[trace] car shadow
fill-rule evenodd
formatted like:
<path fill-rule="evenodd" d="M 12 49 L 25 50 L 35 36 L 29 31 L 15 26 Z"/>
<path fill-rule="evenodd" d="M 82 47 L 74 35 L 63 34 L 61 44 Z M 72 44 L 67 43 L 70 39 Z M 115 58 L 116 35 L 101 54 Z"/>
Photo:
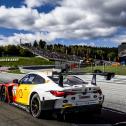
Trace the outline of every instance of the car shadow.
<path fill-rule="evenodd" d="M 74 124 L 113 124 L 121 122 L 126 122 L 126 113 L 125 113 L 121 111 L 116 110 L 108 108 L 105 108 L 105 106 L 102 110 L 102 111 L 101 115 L 94 115 L 86 113 L 80 113 L 72 114 L 68 114 L 66 115 L 66 119 L 64 120 L 62 120 L 62 122 L 66 122 Z M 45 118 L 48 120 L 57 120 L 55 119 L 54 118 L 50 116 L 50 118 Z"/>

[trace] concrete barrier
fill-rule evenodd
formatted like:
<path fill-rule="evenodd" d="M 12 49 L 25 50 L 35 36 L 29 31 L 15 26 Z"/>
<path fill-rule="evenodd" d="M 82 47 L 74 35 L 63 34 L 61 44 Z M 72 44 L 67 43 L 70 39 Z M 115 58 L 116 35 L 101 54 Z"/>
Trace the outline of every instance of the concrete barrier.
<path fill-rule="evenodd" d="M 60 69 L 56 69 L 54 65 L 43 65 L 39 66 L 27 66 L 19 67 L 20 72 L 23 73 L 35 72 L 36 71 L 46 72 L 47 75 L 49 73 L 47 72 L 52 73 L 52 71 L 56 71 L 60 72 L 62 70 Z"/>

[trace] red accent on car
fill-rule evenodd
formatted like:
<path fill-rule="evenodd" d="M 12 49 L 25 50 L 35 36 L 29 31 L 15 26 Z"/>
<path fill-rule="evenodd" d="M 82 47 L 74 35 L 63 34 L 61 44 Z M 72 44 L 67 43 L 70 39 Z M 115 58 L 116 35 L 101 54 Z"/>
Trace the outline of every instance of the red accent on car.
<path fill-rule="evenodd" d="M 54 91 L 50 91 L 51 94 L 57 97 L 62 97 L 70 95 L 75 95 L 75 92 L 68 92 L 60 91 L 56 91 L 52 90 Z"/>
<path fill-rule="evenodd" d="M 14 94 L 12 92 L 13 86 L 17 85 L 16 86 L 18 85 L 14 83 L 7 83 L 5 84 L 0 84 L 0 86 L 6 87 L 4 88 L 6 89 L 4 93 L 6 93 L 7 97 L 6 95 L 6 101 L 4 102 L 8 102 L 8 103 L 16 101 L 15 100 L 15 99 L 12 94 Z M 1 93 L 1 89 L 0 91 Z"/>
<path fill-rule="evenodd" d="M 50 91 L 50 93 L 57 97 L 63 97 L 65 94 L 65 92 L 59 91 Z"/>

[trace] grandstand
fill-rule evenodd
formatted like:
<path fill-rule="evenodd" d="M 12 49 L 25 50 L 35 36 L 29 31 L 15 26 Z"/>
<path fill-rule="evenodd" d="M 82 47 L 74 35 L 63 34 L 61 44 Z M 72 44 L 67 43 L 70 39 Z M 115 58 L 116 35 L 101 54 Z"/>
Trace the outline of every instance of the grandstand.
<path fill-rule="evenodd" d="M 40 56 L 44 58 L 45 59 L 55 61 L 71 62 L 72 62 L 76 63 L 74 62 L 79 63 L 80 63 L 81 60 L 82 62 L 82 58 L 75 55 L 71 55 L 61 54 L 57 52 L 52 52 L 48 50 L 44 49 L 37 48 L 33 47 L 26 46 L 22 44 L 20 46 L 23 48 L 27 49 L 34 54 L 38 56 Z"/>

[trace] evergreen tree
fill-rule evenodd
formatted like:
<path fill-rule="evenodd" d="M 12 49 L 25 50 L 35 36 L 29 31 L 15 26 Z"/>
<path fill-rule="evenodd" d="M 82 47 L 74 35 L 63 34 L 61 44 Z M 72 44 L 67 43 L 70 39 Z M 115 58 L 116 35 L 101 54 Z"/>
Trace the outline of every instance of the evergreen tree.
<path fill-rule="evenodd" d="M 33 44 L 33 47 L 38 47 L 38 44 L 36 40 L 35 40 Z"/>

